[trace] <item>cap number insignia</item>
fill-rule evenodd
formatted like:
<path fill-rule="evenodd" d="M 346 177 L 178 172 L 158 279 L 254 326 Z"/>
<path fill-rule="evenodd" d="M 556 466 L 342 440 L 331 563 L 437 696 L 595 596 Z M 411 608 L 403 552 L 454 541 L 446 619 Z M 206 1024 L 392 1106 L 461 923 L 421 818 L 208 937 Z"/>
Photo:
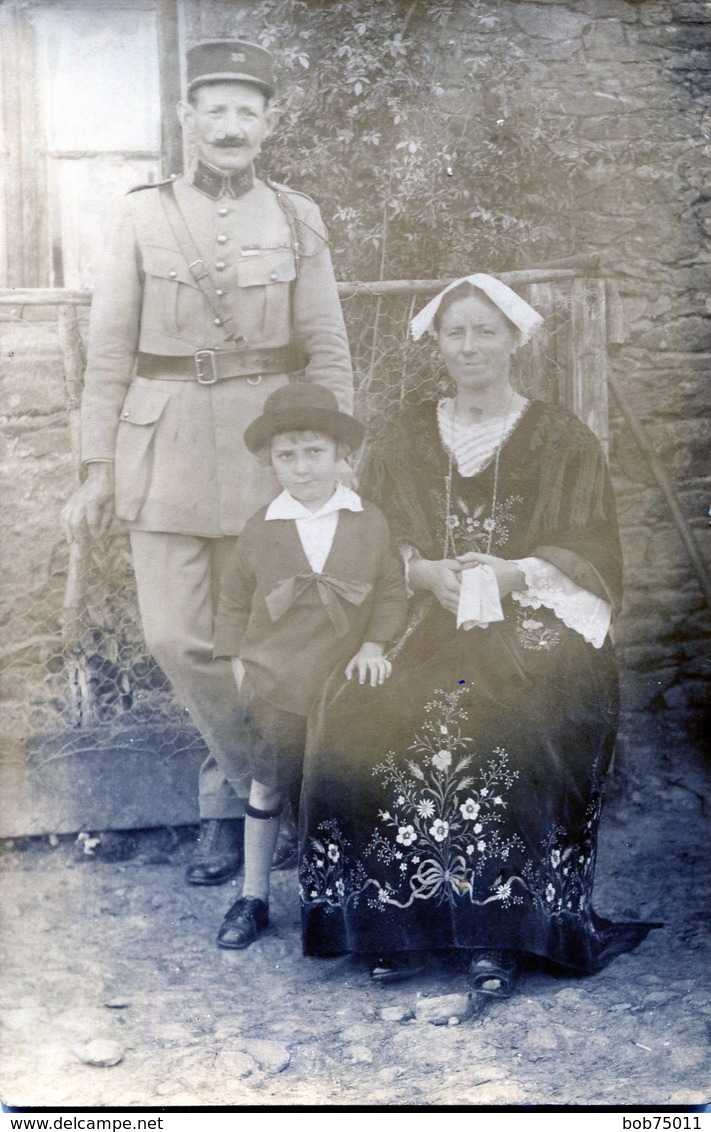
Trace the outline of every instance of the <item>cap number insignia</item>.
<path fill-rule="evenodd" d="M 230 57 L 233 62 L 238 63 L 243 63 L 246 61 L 246 57 L 244 53 L 238 52 L 233 52 Z"/>

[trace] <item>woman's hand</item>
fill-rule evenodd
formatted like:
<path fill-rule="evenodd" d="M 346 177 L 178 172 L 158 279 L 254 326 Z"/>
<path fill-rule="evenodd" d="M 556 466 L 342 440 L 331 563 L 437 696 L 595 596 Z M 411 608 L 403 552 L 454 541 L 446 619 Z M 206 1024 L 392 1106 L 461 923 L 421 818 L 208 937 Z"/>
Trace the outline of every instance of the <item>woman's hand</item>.
<path fill-rule="evenodd" d="M 458 557 L 457 561 L 460 565 L 460 569 L 470 568 L 475 565 L 480 564 L 489 566 L 493 571 L 497 581 L 500 597 L 503 597 L 514 591 L 526 589 L 525 574 L 515 562 L 487 554 L 474 552 L 469 552 Z"/>
<path fill-rule="evenodd" d="M 346 677 L 350 681 L 357 671 L 359 684 L 363 685 L 368 678 L 371 687 L 382 685 L 392 672 L 392 664 L 384 657 L 384 646 L 378 642 L 364 642 L 359 651 L 348 664 L 345 670 Z"/>
<path fill-rule="evenodd" d="M 441 606 L 450 612 L 456 614 L 458 608 L 461 583 L 460 576 L 462 567 L 458 561 L 453 559 L 437 560 L 429 560 L 413 556 L 409 563 L 409 575 L 411 587 L 414 591 L 427 590 L 433 594 Z"/>

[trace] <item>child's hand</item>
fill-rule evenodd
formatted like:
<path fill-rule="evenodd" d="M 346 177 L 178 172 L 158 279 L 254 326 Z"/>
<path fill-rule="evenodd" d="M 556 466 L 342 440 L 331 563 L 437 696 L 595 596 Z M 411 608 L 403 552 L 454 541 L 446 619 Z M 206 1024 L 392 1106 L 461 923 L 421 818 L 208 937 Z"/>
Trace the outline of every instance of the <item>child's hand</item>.
<path fill-rule="evenodd" d="M 359 651 L 351 660 L 345 670 L 345 675 L 349 681 L 357 671 L 359 684 L 363 685 L 369 676 L 369 682 L 371 687 L 382 685 L 392 672 L 392 664 L 385 658 L 383 646 L 376 642 L 365 642 Z"/>

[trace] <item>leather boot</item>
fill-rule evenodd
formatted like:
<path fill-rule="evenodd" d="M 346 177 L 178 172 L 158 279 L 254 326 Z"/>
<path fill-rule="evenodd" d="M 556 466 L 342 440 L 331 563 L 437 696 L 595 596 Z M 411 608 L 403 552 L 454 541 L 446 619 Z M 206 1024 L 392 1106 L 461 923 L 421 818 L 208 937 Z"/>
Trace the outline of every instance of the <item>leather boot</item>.
<path fill-rule="evenodd" d="M 225 883 L 237 873 L 244 860 L 244 818 L 240 819 L 211 819 L 201 821 L 197 848 L 192 860 L 186 871 L 185 878 L 188 883 L 198 885 L 219 885 Z"/>

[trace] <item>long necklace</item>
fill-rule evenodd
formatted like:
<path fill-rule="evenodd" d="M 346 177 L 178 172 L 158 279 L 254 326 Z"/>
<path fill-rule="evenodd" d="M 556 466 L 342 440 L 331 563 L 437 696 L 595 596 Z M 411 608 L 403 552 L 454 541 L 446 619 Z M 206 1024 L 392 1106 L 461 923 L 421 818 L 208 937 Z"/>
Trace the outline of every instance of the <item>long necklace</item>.
<path fill-rule="evenodd" d="M 456 395 L 452 402 L 451 431 L 451 441 L 449 445 L 448 470 L 445 480 L 445 498 L 446 514 L 443 558 L 448 558 L 451 550 L 452 557 L 456 557 L 456 553 L 453 532 L 454 526 L 452 521 L 454 517 L 451 511 L 452 485 L 454 458 L 454 443 L 456 412 Z M 496 510 L 498 499 L 499 469 L 501 451 L 506 437 L 510 414 L 515 392 L 512 388 L 504 417 L 502 432 L 495 452 L 494 465 L 494 481 L 488 535 L 485 553 L 490 555 L 495 527 Z"/>

